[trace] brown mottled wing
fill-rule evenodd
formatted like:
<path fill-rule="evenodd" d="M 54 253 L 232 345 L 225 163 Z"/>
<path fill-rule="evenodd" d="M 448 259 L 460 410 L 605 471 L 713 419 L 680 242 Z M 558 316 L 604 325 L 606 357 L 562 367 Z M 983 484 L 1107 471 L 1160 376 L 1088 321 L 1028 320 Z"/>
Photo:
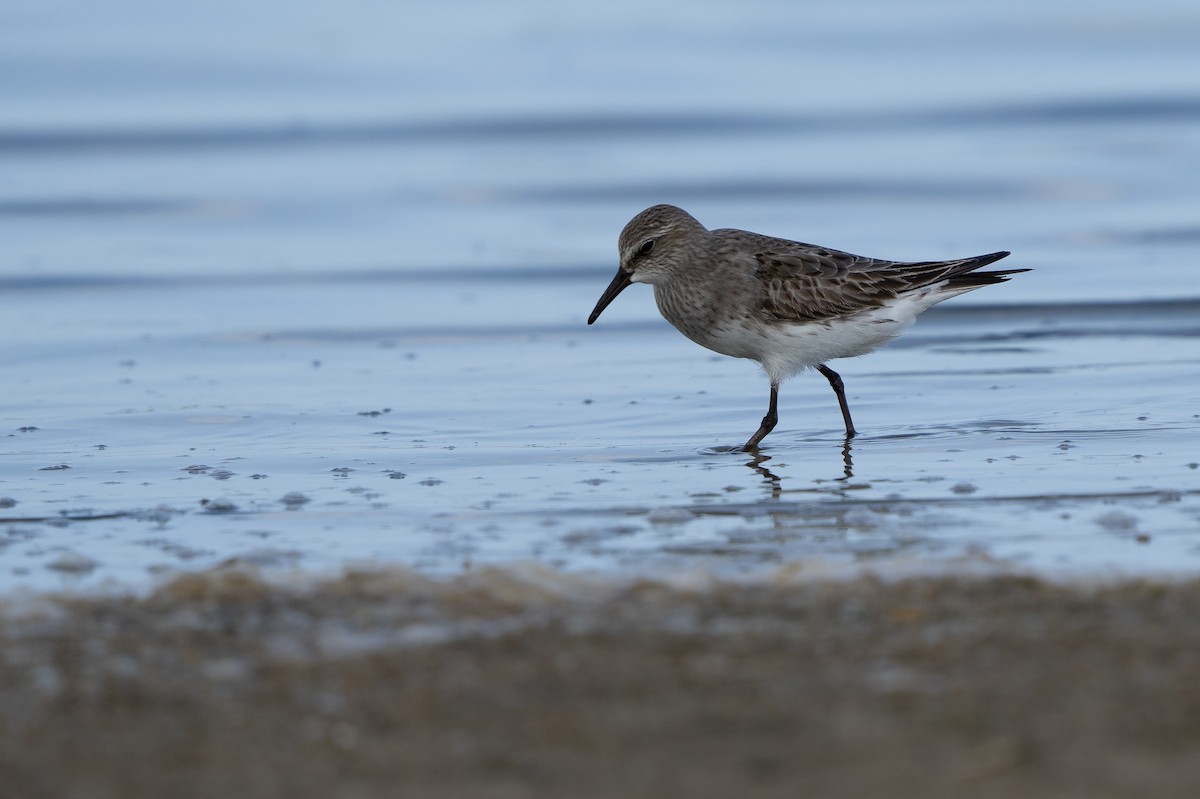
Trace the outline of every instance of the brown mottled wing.
<path fill-rule="evenodd" d="M 763 314 L 769 320 L 791 322 L 817 321 L 878 307 L 903 293 L 946 280 L 948 288 L 980 286 L 1002 281 L 1009 271 L 967 275 L 971 271 L 1005 257 L 1009 253 L 1001 252 L 959 260 L 935 262 L 897 262 L 865 257 L 817 246 L 762 237 L 763 248 L 754 255 L 762 293 L 760 307 Z"/>

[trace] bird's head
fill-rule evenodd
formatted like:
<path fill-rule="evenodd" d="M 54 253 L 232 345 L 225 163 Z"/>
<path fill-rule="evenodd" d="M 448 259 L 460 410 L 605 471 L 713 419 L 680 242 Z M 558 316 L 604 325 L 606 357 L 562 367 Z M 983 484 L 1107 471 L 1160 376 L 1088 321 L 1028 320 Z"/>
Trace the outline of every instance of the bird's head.
<path fill-rule="evenodd" d="M 633 282 L 653 284 L 664 282 L 686 266 L 697 255 L 694 251 L 700 244 L 699 238 L 708 232 L 697 220 L 680 208 L 670 205 L 655 205 L 637 214 L 625 227 L 619 237 L 619 270 L 601 297 L 587 322 L 592 324 L 617 295 Z"/>

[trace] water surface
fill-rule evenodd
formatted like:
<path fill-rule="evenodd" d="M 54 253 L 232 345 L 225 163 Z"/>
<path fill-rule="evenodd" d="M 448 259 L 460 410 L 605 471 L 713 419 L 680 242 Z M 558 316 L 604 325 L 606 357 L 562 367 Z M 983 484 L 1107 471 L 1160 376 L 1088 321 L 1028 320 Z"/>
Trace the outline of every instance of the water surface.
<path fill-rule="evenodd" d="M 436 574 L 531 559 L 569 570 L 658 574 L 698 568 L 739 575 L 792 563 L 891 570 L 922 563 L 1001 562 L 1053 574 L 1194 573 L 1200 562 L 1197 375 L 1200 121 L 1195 8 L 1162 0 L 1131 9 L 1116 3 L 969 9 L 938 2 L 797 7 L 773 3 L 626 5 L 548 11 L 534 4 L 444 4 L 433 9 L 215 4 L 188 11 L 129 1 L 97 9 L 73 1 L 4 12 L 0 136 L 0 363 L 6 388 L 0 396 L 0 586 L 143 586 L 159 574 L 240 559 L 272 568 L 322 570 L 357 562 L 400 563 Z M 590 329 L 583 322 L 615 267 L 615 237 L 627 218 L 653 202 L 679 203 L 711 227 L 743 227 L 883 257 L 927 259 L 1012 249 L 1011 265 L 1036 270 L 933 310 L 888 350 L 840 365 L 861 434 L 846 448 L 833 394 L 812 374 L 784 384 L 780 423 L 758 458 L 727 451 L 757 427 L 768 389 L 753 364 L 717 357 L 686 341 L 659 318 L 645 287 L 633 287 Z"/>

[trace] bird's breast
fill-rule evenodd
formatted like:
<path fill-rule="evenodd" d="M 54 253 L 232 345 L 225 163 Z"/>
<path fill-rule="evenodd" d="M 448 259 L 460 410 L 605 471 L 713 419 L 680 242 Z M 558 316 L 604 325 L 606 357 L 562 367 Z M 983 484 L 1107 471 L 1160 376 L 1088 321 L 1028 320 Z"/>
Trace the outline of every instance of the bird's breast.
<path fill-rule="evenodd" d="M 760 359 L 765 349 L 769 347 L 766 331 L 758 320 L 753 308 L 741 305 L 729 296 L 704 296 L 702 292 L 679 291 L 667 286 L 655 285 L 656 303 L 663 317 L 690 340 L 713 351 L 729 356 Z"/>

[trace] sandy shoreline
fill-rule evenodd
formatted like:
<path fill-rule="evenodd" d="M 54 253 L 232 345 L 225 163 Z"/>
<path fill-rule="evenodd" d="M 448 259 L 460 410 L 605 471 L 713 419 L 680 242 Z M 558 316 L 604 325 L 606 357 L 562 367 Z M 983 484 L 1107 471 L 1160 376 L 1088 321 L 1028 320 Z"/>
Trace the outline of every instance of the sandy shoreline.
<path fill-rule="evenodd" d="M 86 797 L 839 796 L 1194 796 L 1200 773 L 1200 582 L 1125 581 L 1096 586 L 1060 585 L 1020 576 L 958 577 L 677 586 L 648 582 L 604 586 L 559 574 L 492 571 L 441 583 L 404 572 L 357 574 L 305 586 L 272 585 L 244 572 L 220 571 L 179 578 L 148 597 L 25 599 L 0 611 L 0 782 L 13 797 Z"/>

